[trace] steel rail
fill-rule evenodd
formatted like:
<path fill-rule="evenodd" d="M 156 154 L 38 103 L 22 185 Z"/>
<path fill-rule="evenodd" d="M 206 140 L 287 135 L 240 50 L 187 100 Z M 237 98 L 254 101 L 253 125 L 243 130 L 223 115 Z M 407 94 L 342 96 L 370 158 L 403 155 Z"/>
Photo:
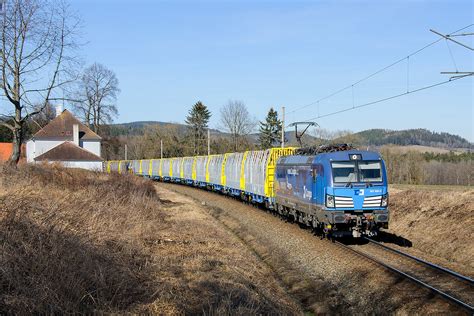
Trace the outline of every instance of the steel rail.
<path fill-rule="evenodd" d="M 417 278 L 406 273 L 383 262 L 375 258 L 370 255 L 363 252 L 357 250 L 342 243 L 336 240 L 335 243 L 342 247 L 351 251 L 372 261 L 382 266 L 387 269 L 400 275 L 426 288 L 452 302 L 462 307 L 467 310 L 470 314 L 474 314 L 474 307 L 458 299 L 443 291 L 432 286 Z"/>
<path fill-rule="evenodd" d="M 443 267 L 433 263 L 426 261 L 422 259 L 401 251 L 390 247 L 383 244 L 372 239 L 366 237 L 362 237 L 371 243 L 395 253 L 409 258 L 426 265 L 430 267 L 451 275 L 463 281 L 465 281 L 474 286 L 474 279 L 471 278 L 460 274 L 452 270 Z"/>

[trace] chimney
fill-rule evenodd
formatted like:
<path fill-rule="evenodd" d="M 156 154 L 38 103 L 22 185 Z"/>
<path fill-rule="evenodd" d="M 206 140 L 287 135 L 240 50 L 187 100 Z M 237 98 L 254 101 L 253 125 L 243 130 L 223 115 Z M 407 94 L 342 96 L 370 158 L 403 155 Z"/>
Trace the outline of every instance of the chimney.
<path fill-rule="evenodd" d="M 76 146 L 79 146 L 79 126 L 78 124 L 74 124 L 73 127 L 73 141 Z"/>
<path fill-rule="evenodd" d="M 56 117 L 58 117 L 63 111 L 63 106 L 61 105 L 57 105 L 56 108 Z"/>

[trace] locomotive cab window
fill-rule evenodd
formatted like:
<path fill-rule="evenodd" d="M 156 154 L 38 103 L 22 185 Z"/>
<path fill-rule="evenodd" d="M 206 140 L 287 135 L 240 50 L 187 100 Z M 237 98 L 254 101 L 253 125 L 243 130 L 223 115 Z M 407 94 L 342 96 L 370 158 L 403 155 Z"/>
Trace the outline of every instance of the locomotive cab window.
<path fill-rule="evenodd" d="M 358 164 L 359 173 L 360 181 L 363 182 L 380 182 L 382 181 L 382 177 L 381 164 L 379 161 L 359 161 Z"/>
<path fill-rule="evenodd" d="M 334 182 L 339 183 L 357 182 L 356 163 L 352 161 L 342 161 L 340 162 L 333 162 L 332 165 L 332 169 Z"/>
<path fill-rule="evenodd" d="M 343 183 L 366 182 L 383 182 L 381 165 L 380 161 L 339 161 L 332 163 L 332 167 L 333 179 L 335 183 Z"/>

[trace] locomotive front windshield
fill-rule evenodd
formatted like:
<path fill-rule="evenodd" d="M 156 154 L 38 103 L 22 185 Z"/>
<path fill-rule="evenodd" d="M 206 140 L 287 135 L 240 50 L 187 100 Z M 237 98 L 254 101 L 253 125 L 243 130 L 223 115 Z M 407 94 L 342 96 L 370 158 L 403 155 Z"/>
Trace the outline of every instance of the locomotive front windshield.
<path fill-rule="evenodd" d="M 358 164 L 360 182 L 381 182 L 382 180 L 381 163 L 378 161 L 359 161 Z"/>
<path fill-rule="evenodd" d="M 339 161 L 337 162 L 333 162 L 332 165 L 333 181 L 336 183 L 343 183 L 366 182 L 382 182 L 382 174 L 381 165 L 380 161 Z"/>
<path fill-rule="evenodd" d="M 332 165 L 332 169 L 334 182 L 340 183 L 357 182 L 356 170 L 356 166 L 355 162 L 349 161 L 345 162 L 333 162 Z"/>

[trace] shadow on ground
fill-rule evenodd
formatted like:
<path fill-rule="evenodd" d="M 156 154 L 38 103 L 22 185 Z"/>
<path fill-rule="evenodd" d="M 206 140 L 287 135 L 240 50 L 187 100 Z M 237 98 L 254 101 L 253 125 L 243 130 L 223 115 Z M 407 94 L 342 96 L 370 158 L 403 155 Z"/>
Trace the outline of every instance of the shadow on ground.
<path fill-rule="evenodd" d="M 413 244 L 410 240 L 398 235 L 383 231 L 381 231 L 377 237 L 377 241 L 383 242 L 389 244 L 394 244 L 402 247 L 406 247 L 409 248 L 413 246 Z"/>

